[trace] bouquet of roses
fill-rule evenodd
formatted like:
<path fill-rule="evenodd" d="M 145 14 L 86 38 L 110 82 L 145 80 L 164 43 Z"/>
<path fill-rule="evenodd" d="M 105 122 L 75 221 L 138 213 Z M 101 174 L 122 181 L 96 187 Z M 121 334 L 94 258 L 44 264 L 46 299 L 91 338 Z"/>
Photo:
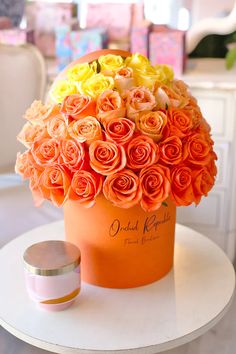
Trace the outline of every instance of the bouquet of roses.
<path fill-rule="evenodd" d="M 28 179 L 37 206 L 45 199 L 50 200 L 57 206 L 61 206 L 69 199 L 77 201 L 87 207 L 93 206 L 100 192 L 114 205 L 123 208 L 129 208 L 140 203 L 141 207 L 146 211 L 155 211 L 170 196 L 176 206 L 186 206 L 193 202 L 198 204 L 202 196 L 206 196 L 214 184 L 216 173 L 216 155 L 213 150 L 213 142 L 210 135 L 210 128 L 202 115 L 196 100 L 190 93 L 186 84 L 182 81 L 174 79 L 173 71 L 168 65 L 152 66 L 147 58 L 136 53 L 126 58 L 113 54 L 103 55 L 90 63 L 76 64 L 69 67 L 64 78 L 55 82 L 50 91 L 50 102 L 46 104 L 35 100 L 25 114 L 27 121 L 17 138 L 25 145 L 28 150 L 17 155 L 16 170 L 24 179 Z"/>

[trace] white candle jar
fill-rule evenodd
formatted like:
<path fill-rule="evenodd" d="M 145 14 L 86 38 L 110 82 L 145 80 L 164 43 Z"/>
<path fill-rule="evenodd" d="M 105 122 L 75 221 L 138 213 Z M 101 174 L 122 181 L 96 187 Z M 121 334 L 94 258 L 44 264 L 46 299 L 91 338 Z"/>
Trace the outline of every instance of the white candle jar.
<path fill-rule="evenodd" d="M 68 242 L 62 241 L 49 240 L 35 244 L 26 249 L 23 257 L 24 263 L 26 286 L 30 297 L 42 308 L 52 311 L 64 310 L 74 302 L 80 291 L 80 262 L 81 258 L 79 249 L 74 245 Z"/>

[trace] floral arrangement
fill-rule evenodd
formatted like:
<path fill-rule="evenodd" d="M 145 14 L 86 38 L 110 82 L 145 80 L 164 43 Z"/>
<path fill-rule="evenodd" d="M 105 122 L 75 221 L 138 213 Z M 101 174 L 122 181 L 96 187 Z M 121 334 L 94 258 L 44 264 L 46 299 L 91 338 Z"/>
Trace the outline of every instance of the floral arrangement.
<path fill-rule="evenodd" d="M 55 82 L 50 91 L 50 102 L 46 104 L 35 100 L 25 114 L 27 121 L 17 138 L 25 145 L 28 150 L 17 155 L 16 170 L 24 179 L 28 179 L 37 206 L 45 199 L 52 201 L 57 206 L 62 206 L 68 199 L 77 201 L 86 207 L 93 206 L 98 195 L 102 193 L 114 206 L 128 208 L 138 204 L 146 211 L 156 211 L 169 196 L 178 207 L 200 202 L 202 195 L 206 196 L 214 184 L 217 170 L 215 165 L 216 155 L 213 149 L 213 142 L 210 135 L 210 128 L 202 114 L 196 100 L 191 94 L 186 84 L 182 81 L 174 79 L 173 69 L 166 65 L 152 66 L 147 58 L 137 53 L 126 58 L 112 54 L 104 55 L 90 63 L 74 64 L 68 68 L 64 78 Z"/>

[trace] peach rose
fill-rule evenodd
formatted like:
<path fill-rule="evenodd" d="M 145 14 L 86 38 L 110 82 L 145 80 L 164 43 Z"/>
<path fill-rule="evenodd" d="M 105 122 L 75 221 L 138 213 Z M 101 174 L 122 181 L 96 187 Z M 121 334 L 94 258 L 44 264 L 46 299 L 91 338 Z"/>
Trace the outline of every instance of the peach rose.
<path fill-rule="evenodd" d="M 133 69 L 128 67 L 123 67 L 121 68 L 117 71 L 116 72 L 115 79 L 119 79 L 124 78 L 126 79 L 134 77 L 133 76 Z"/>
<path fill-rule="evenodd" d="M 128 143 L 132 138 L 135 130 L 135 123 L 130 120 L 126 118 L 112 118 L 105 126 L 105 131 L 106 139 L 109 141 L 113 141 L 118 144 L 120 145 L 124 145 Z"/>
<path fill-rule="evenodd" d="M 96 140 L 91 144 L 89 148 L 90 164 L 93 170 L 103 175 L 108 175 L 113 174 L 121 170 L 125 167 L 126 163 L 126 156 L 124 148 L 112 142 L 104 141 L 100 140 Z"/>
<path fill-rule="evenodd" d="M 151 111 L 156 105 L 155 97 L 153 95 L 149 89 L 145 87 L 139 86 L 141 87 L 135 87 L 131 89 L 126 91 L 125 96 L 127 112 L 127 117 L 133 120 L 137 117 L 139 112 L 146 111 Z"/>
<path fill-rule="evenodd" d="M 120 93 L 125 91 L 126 90 L 131 89 L 134 85 L 135 87 L 135 80 L 133 76 L 133 69 L 128 67 L 123 67 L 116 72 L 116 74 L 114 78 L 115 87 Z"/>
<path fill-rule="evenodd" d="M 159 150 L 158 145 L 154 143 L 152 139 L 148 137 L 143 135 L 140 135 L 130 141 L 128 145 L 126 150 L 127 156 L 127 166 L 133 170 L 139 170 L 143 168 L 151 165 L 157 162 L 159 158 Z"/>
<path fill-rule="evenodd" d="M 100 193 L 102 186 L 103 182 L 103 178 L 100 175 L 93 171 L 86 171 L 82 170 L 80 171 L 76 171 L 73 176 L 71 184 L 71 190 L 70 188 L 69 198 L 77 201 L 81 204 L 87 208 L 91 207 L 95 204 L 95 200 L 96 196 Z"/>
<path fill-rule="evenodd" d="M 180 138 L 182 138 L 189 134 L 193 127 L 193 122 L 192 118 L 185 109 L 171 108 L 169 108 L 167 112 L 168 118 L 168 126 L 170 135 L 177 136 Z"/>
<path fill-rule="evenodd" d="M 68 129 L 70 136 L 80 143 L 85 142 L 86 142 L 89 146 L 93 141 L 102 139 L 102 131 L 101 126 L 97 119 L 96 118 L 91 116 L 87 116 L 87 117 L 81 119 L 77 121 L 72 121 L 70 124 Z"/>
<path fill-rule="evenodd" d="M 142 192 L 140 187 L 139 180 L 138 176 L 132 171 L 127 169 L 121 171 L 106 177 L 103 187 L 103 191 L 105 198 L 109 200 L 115 206 L 123 208 L 129 208 L 134 206 L 139 203 L 142 195 Z"/>
<path fill-rule="evenodd" d="M 189 96 L 187 96 L 185 91 L 177 90 L 176 91 L 172 81 L 172 85 L 168 86 L 159 82 L 157 82 L 154 91 L 154 95 L 156 100 L 156 104 L 158 109 L 166 109 L 169 107 L 182 108 L 186 106 L 189 102 Z"/>
<path fill-rule="evenodd" d="M 146 112 L 146 111 L 139 114 L 136 119 L 136 126 L 139 131 L 144 135 L 148 136 L 154 140 L 156 142 L 158 142 L 162 137 L 163 130 L 167 122 L 167 117 L 165 113 L 161 111 L 156 111 Z"/>
<path fill-rule="evenodd" d="M 174 79 L 173 81 L 172 79 L 171 86 L 173 91 L 180 96 L 185 97 L 183 98 L 189 99 L 189 98 L 191 95 L 189 90 L 189 86 L 183 81 L 178 79 Z"/>
<path fill-rule="evenodd" d="M 29 122 L 27 122 L 23 127 L 19 134 L 18 134 L 17 138 L 22 144 L 28 148 L 29 148 L 36 142 L 45 138 L 49 137 L 46 127 L 40 124 L 35 124 L 33 125 Z"/>
<path fill-rule="evenodd" d="M 32 154 L 35 161 L 39 166 L 43 166 L 44 167 L 56 164 L 58 163 L 58 161 L 60 153 L 60 145 L 59 140 L 55 139 L 46 138 L 46 139 L 41 140 L 34 143 L 31 149 Z"/>
<path fill-rule="evenodd" d="M 193 192 L 192 183 L 192 172 L 190 168 L 186 166 L 179 166 L 174 168 L 173 168 L 171 172 L 171 196 L 176 206 L 186 206 L 191 204 L 195 199 Z"/>
<path fill-rule="evenodd" d="M 53 115 L 57 115 L 58 114 L 60 109 L 59 105 L 45 105 L 40 101 L 35 100 L 27 110 L 25 113 L 24 118 L 35 124 L 40 124 L 42 125 L 50 119 Z"/>
<path fill-rule="evenodd" d="M 142 169 L 139 176 L 142 193 L 141 206 L 144 210 L 149 212 L 157 210 L 161 206 L 162 202 L 166 200 L 170 193 L 171 188 L 170 179 L 170 172 L 168 168 L 158 164 L 156 164 Z"/>
<path fill-rule="evenodd" d="M 81 94 L 74 94 L 68 96 L 63 100 L 61 108 L 61 112 L 67 116 L 69 118 L 71 118 L 77 120 L 83 118 L 87 116 L 91 116 L 95 115 L 95 111 L 96 105 L 94 100 L 89 96 Z"/>
<path fill-rule="evenodd" d="M 205 166 L 198 170 L 193 170 L 192 174 L 193 176 L 193 190 L 195 197 L 195 201 L 198 205 L 201 199 L 202 195 L 207 196 L 209 191 L 211 190 L 213 186 L 215 181 L 213 176 L 210 173 L 206 167 Z"/>
<path fill-rule="evenodd" d="M 32 193 L 33 198 L 35 207 L 39 207 L 42 204 L 44 200 L 40 187 L 40 179 L 42 172 L 43 171 L 37 168 L 39 167 L 31 167 L 30 172 L 30 181 L 29 186 Z"/>
<path fill-rule="evenodd" d="M 23 179 L 27 179 L 30 177 L 32 168 L 35 164 L 33 157 L 30 151 L 28 150 L 23 153 L 22 154 L 18 152 L 15 166 L 15 172 L 21 175 Z"/>
<path fill-rule="evenodd" d="M 67 124 L 63 115 L 59 114 L 50 119 L 47 123 L 47 131 L 49 135 L 53 138 L 66 138 L 68 133 L 67 132 Z"/>
<path fill-rule="evenodd" d="M 124 117 L 126 113 L 126 109 L 125 108 L 124 103 L 118 92 L 111 90 L 105 90 L 97 99 L 96 114 L 97 118 L 102 122 L 100 123 L 106 124 L 109 120 L 113 118 Z"/>
<path fill-rule="evenodd" d="M 165 164 L 172 165 L 176 165 L 183 161 L 182 147 L 182 143 L 179 137 L 174 136 L 170 136 L 172 137 L 167 138 L 159 144 L 160 152 L 160 161 L 161 161 Z"/>
<path fill-rule="evenodd" d="M 77 142 L 73 139 L 62 139 L 60 142 L 60 158 L 62 162 L 63 165 L 73 172 L 82 169 L 83 166 L 85 162 L 85 152 L 83 144 Z"/>
<path fill-rule="evenodd" d="M 63 205 L 68 198 L 68 194 L 70 189 L 71 181 L 70 175 L 66 171 L 62 166 L 58 165 L 50 166 L 45 168 L 39 179 L 39 188 L 42 195 L 44 199 L 51 200 L 53 204 L 59 207 Z"/>
<path fill-rule="evenodd" d="M 184 160 L 189 163 L 196 165 L 205 165 L 209 163 L 211 159 L 211 155 L 210 153 L 212 149 L 212 147 L 209 141 L 208 142 L 204 136 L 205 135 L 203 135 L 195 133 L 187 137 L 184 145 L 183 154 Z"/>

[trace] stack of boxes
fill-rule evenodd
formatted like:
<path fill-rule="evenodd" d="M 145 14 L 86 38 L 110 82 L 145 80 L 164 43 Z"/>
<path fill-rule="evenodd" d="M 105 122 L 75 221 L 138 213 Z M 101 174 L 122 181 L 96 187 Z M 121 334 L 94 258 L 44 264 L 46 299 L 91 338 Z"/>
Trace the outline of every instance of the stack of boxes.
<path fill-rule="evenodd" d="M 185 32 L 180 30 L 172 29 L 166 26 L 153 25 L 145 21 L 144 23 L 134 26 L 131 31 L 131 52 L 138 52 L 144 55 L 148 56 L 152 63 L 153 64 L 168 64 L 172 66 L 177 76 L 181 75 L 184 71 L 186 59 L 185 48 Z"/>
<path fill-rule="evenodd" d="M 26 10 L 27 28 L 34 28 L 34 32 L 15 29 L 4 31 L 0 31 L 0 43 L 19 44 L 30 42 L 35 44 L 47 58 L 57 58 L 58 70 L 62 70 L 66 66 L 72 61 L 90 52 L 106 48 L 117 48 L 137 52 L 146 56 L 150 59 L 153 64 L 160 64 L 164 63 L 172 66 L 178 76 L 183 73 L 185 62 L 185 32 L 177 30 L 164 26 L 154 25 L 144 19 L 143 2 L 103 3 L 86 2 L 86 10 L 84 14 L 84 21 L 85 29 L 81 29 L 78 19 L 83 17 L 78 15 L 80 10 L 74 3 L 57 3 L 37 1 L 27 3 Z"/>

